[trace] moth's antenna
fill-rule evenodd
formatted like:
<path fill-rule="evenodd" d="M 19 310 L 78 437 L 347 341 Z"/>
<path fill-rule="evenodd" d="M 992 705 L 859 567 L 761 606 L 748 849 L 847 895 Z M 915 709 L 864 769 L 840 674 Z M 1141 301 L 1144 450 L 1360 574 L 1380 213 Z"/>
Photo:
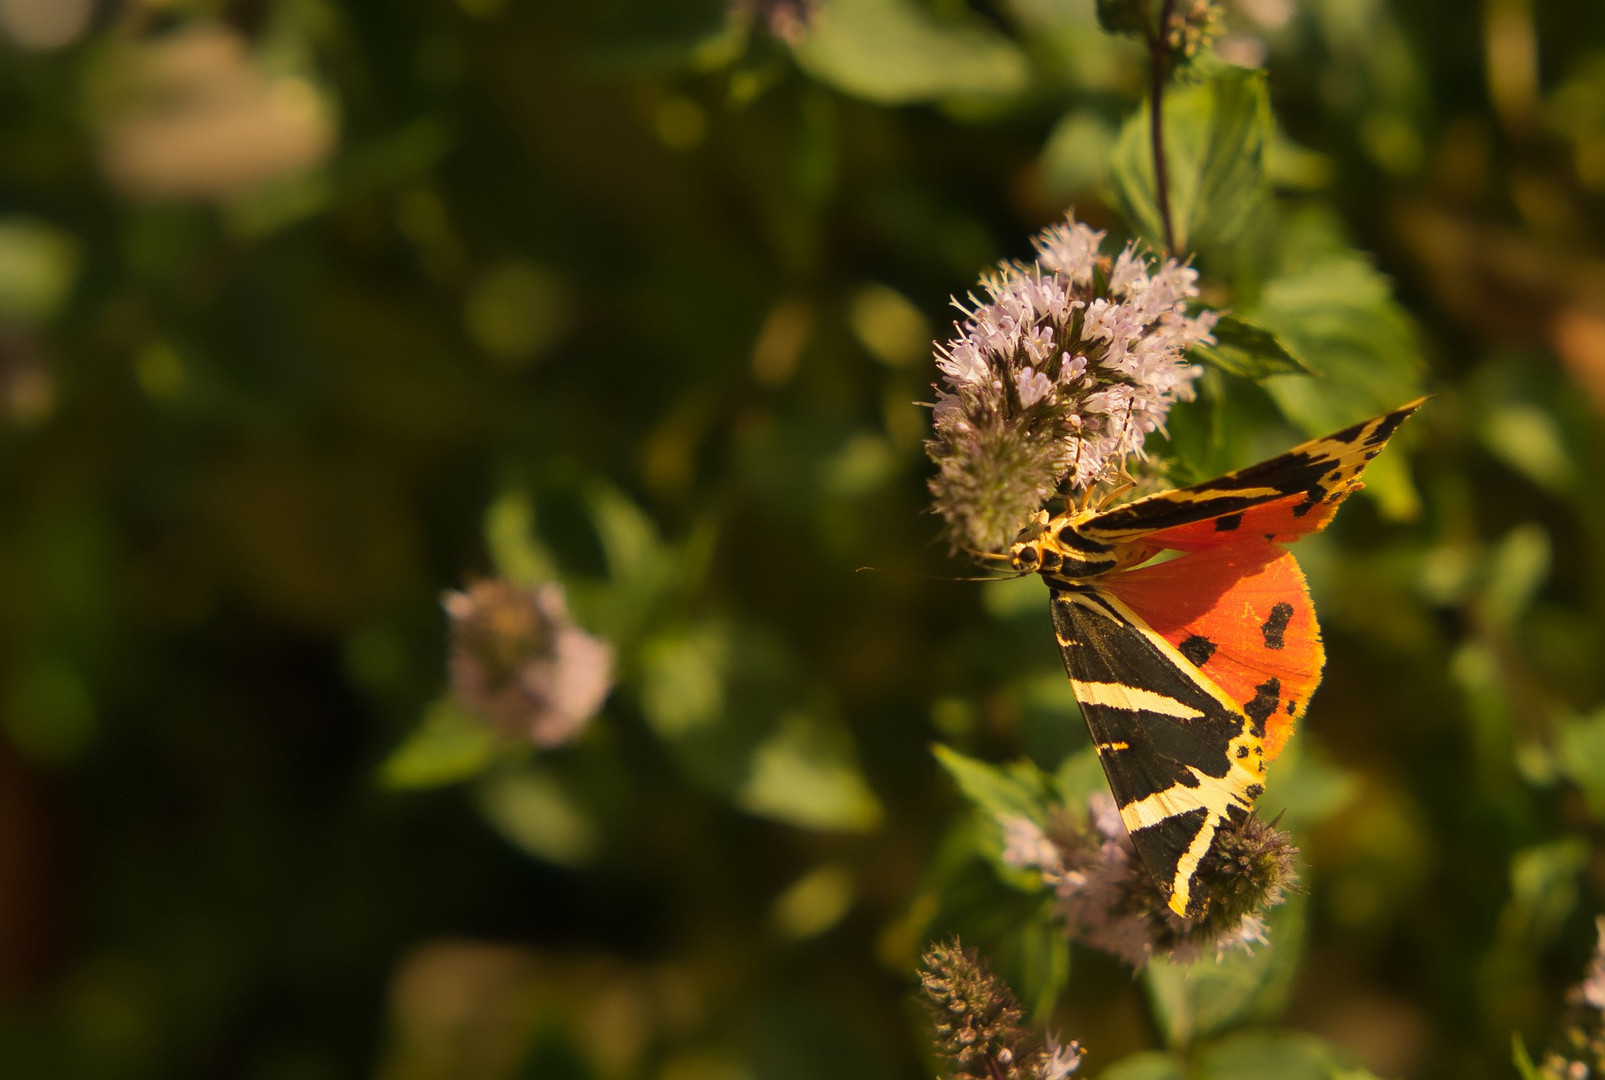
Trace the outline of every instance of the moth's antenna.
<path fill-rule="evenodd" d="M 899 574 L 930 581 L 955 582 L 990 582 L 1015 580 L 1035 571 L 1020 571 L 1013 574 L 985 576 L 954 576 L 934 575 L 911 571 L 898 571 Z M 855 573 L 872 572 L 889 572 L 873 566 L 862 566 L 855 569 Z"/>

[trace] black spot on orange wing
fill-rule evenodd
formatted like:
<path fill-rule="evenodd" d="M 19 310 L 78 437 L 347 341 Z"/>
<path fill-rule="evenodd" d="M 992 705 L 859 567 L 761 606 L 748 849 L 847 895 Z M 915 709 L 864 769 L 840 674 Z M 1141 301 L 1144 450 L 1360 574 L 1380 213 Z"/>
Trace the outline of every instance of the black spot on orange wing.
<path fill-rule="evenodd" d="M 1286 711 L 1288 715 L 1294 715 L 1296 711 L 1296 701 L 1290 698 L 1286 704 Z"/>
<path fill-rule="evenodd" d="M 1346 461 L 1382 447 L 1403 420 L 1419 406 L 1419 401 L 1319 439 L 1310 440 L 1281 455 L 1212 480 L 1173 492 L 1159 492 L 1098 515 L 1078 528 L 1084 536 L 1117 543 L 1138 535 L 1166 531 L 1238 514 L 1283 499 L 1300 499 L 1285 508 L 1294 520 L 1308 518 L 1317 507 L 1328 501 L 1337 502 L 1352 489 L 1336 478 L 1328 479 L 1335 469 L 1340 473 Z M 1313 530 L 1307 526 L 1286 530 L 1297 535 Z M 1189 542 L 1201 542 L 1201 538 L 1186 537 Z M 1324 523 L 1326 515 L 1316 515 Z"/>
<path fill-rule="evenodd" d="M 1251 730 L 1257 738 L 1263 738 L 1267 721 L 1280 704 L 1280 680 L 1274 677 L 1255 687 L 1256 697 L 1244 705 L 1244 712 L 1252 722 Z"/>
<path fill-rule="evenodd" d="M 1215 643 L 1205 636 L 1195 634 L 1181 642 L 1177 649 L 1187 659 L 1195 665 L 1201 667 L 1208 662 L 1215 652 L 1217 647 Z"/>
<path fill-rule="evenodd" d="M 1264 788 L 1262 784 L 1255 783 L 1247 786 L 1244 793 L 1251 799 L 1257 799 L 1263 792 Z"/>
<path fill-rule="evenodd" d="M 1280 651 L 1284 646 L 1284 635 L 1294 612 L 1294 607 L 1288 602 L 1279 602 L 1272 607 L 1269 617 L 1260 628 L 1267 648 Z"/>
<path fill-rule="evenodd" d="M 1235 531 L 1242 523 L 1242 512 L 1231 514 L 1226 514 L 1216 519 L 1214 523 L 1215 531 L 1220 532 Z"/>
<path fill-rule="evenodd" d="M 1193 767 L 1216 779 L 1230 773 L 1229 744 L 1242 733 L 1242 718 L 1220 702 L 1194 672 L 1185 671 L 1163 653 L 1094 586 L 1053 592 L 1050 609 L 1068 675 L 1075 681 L 1133 686 L 1169 699 L 1199 717 L 1184 722 L 1167 713 L 1082 701 L 1082 715 L 1095 744 L 1128 743 L 1129 751 L 1101 759 L 1114 796 L 1121 807 L 1179 784 L 1189 786 L 1198 783 Z"/>

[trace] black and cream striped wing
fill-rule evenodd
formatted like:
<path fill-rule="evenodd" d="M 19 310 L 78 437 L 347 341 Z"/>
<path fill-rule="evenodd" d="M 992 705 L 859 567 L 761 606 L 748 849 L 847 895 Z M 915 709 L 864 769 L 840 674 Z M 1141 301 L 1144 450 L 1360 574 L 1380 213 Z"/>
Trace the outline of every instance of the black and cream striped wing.
<path fill-rule="evenodd" d="M 1115 597 L 1094 586 L 1065 584 L 1052 589 L 1052 617 L 1065 666 L 1122 818 L 1144 866 L 1168 895 L 1171 908 L 1183 916 L 1198 918 L 1208 905 L 1207 889 L 1197 880 L 1197 870 L 1220 826 L 1246 813 L 1262 789 L 1264 751 L 1248 717 L 1187 659 Z"/>
<path fill-rule="evenodd" d="M 1184 528 L 1214 521 L 1226 536 L 1237 530 L 1288 539 L 1321 529 L 1344 498 L 1359 487 L 1360 476 L 1400 426 L 1426 399 L 1419 399 L 1390 412 L 1295 447 L 1281 455 L 1192 487 L 1159 492 L 1109 510 L 1075 526 L 1083 540 L 1108 545 L 1143 537 L 1167 547 L 1172 539 L 1183 548 L 1210 543 L 1207 525 L 1201 533 Z M 1166 530 L 1183 530 L 1170 537 L 1152 535 Z"/>

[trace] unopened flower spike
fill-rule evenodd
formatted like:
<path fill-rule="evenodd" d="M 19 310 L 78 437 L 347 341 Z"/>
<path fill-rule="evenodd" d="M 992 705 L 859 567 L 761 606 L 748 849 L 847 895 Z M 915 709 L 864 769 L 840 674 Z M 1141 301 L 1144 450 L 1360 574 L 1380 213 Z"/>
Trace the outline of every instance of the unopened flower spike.
<path fill-rule="evenodd" d="M 1183 61 L 1191 59 L 1218 39 L 1222 31 L 1223 7 L 1219 0 L 1174 0 L 1168 5 L 1161 5 L 1158 0 L 1096 0 L 1096 12 L 1101 26 L 1106 32 L 1133 37 L 1146 42 L 1161 40 L 1175 59 Z M 1162 17 L 1165 25 L 1157 26 Z"/>
<path fill-rule="evenodd" d="M 1089 822 L 1084 826 L 1064 807 L 1047 830 L 1020 816 L 1002 821 L 1005 839 L 1004 861 L 1018 869 L 1036 869 L 1057 897 L 1057 908 L 1071 938 L 1141 966 L 1160 956 L 1182 963 L 1200 956 L 1250 949 L 1265 942 L 1264 911 L 1282 902 L 1295 881 L 1296 848 L 1285 833 L 1251 815 L 1220 831 L 1198 874 L 1213 897 L 1209 908 L 1196 921 L 1182 918 L 1169 908 L 1168 899 L 1142 865 L 1111 797 L 1101 791 L 1088 799 Z"/>
<path fill-rule="evenodd" d="M 1082 1054 L 1078 1042 L 1063 1042 L 1053 1033 L 1036 1037 L 1022 1025 L 1024 1012 L 1008 986 L 995 975 L 976 949 L 965 947 L 956 939 L 929 947 L 921 961 L 921 983 L 926 1009 L 931 1018 L 936 1052 L 948 1062 L 945 1077 L 981 1080 L 1065 1080 L 1078 1070 Z"/>
<path fill-rule="evenodd" d="M 562 586 L 550 582 L 531 589 L 492 578 L 475 582 L 465 591 L 446 591 L 441 600 L 451 622 L 450 667 L 453 694 L 463 706 L 485 717 L 509 734 L 523 737 L 544 748 L 559 745 L 576 739 L 598 711 L 612 686 L 613 647 L 576 626 L 569 614 Z"/>
<path fill-rule="evenodd" d="M 1174 56 L 1184 60 L 1192 59 L 1220 38 L 1223 28 L 1223 10 L 1219 0 L 1179 0 L 1171 14 L 1165 30 L 1166 41 Z"/>
<path fill-rule="evenodd" d="M 984 298 L 953 302 L 964 317 L 950 340 L 935 347 L 935 361 L 943 380 L 935 386 L 934 436 L 925 447 L 939 470 L 929 484 L 950 545 L 995 551 L 1059 491 L 1091 487 L 1117 469 L 1129 455 L 1141 455 L 1146 435 L 1162 429 L 1173 401 L 1190 399 L 1200 369 L 1184 359 L 1190 346 L 1212 340 L 1215 312 L 1188 313 L 1188 302 L 1198 295 L 1196 271 L 1171 259 L 1156 267 L 1132 244 L 1111 259 L 1100 250 L 1105 235 L 1069 217 L 1033 238 L 1036 257 L 1031 263 L 1004 262 L 979 281 Z"/>

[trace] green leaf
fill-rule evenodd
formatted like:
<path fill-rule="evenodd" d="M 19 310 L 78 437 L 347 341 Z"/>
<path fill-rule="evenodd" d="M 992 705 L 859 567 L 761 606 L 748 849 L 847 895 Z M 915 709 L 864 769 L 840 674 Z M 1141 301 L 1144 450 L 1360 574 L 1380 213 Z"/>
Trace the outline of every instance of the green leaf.
<path fill-rule="evenodd" d="M 1544 1076 L 1533 1061 L 1524 1041 L 1519 1033 L 1512 1032 L 1512 1060 L 1523 1080 L 1544 1080 Z"/>
<path fill-rule="evenodd" d="M 1264 72 L 1226 67 L 1201 82 L 1173 85 L 1165 91 L 1163 116 L 1169 203 L 1177 255 L 1222 245 L 1233 239 L 1250 219 L 1264 195 L 1264 151 L 1272 129 Z M 1113 199 L 1134 229 L 1157 250 L 1164 250 L 1162 217 L 1157 200 L 1150 126 L 1150 108 L 1145 104 L 1122 128 L 1109 164 Z"/>
<path fill-rule="evenodd" d="M 953 779 L 964 796 L 978 809 L 1000 822 L 1012 817 L 1024 817 L 1040 825 L 1046 822 L 1045 804 L 1048 798 L 1047 781 L 1043 774 L 1029 761 L 1019 761 L 1006 766 L 996 766 L 965 755 L 942 744 L 935 744 L 932 749 L 938 761 Z"/>
<path fill-rule="evenodd" d="M 769 923 L 784 939 L 801 940 L 819 935 L 834 927 L 850 909 L 854 901 L 857 889 L 851 870 L 838 863 L 826 863 L 806 873 L 776 897 L 770 908 Z"/>
<path fill-rule="evenodd" d="M 1507 629 L 1512 627 L 1531 604 L 1538 590 L 1549 577 L 1552 559 L 1552 547 L 1548 531 L 1541 525 L 1530 522 L 1513 527 L 1498 543 L 1489 556 L 1486 583 L 1477 604 L 1481 616 L 1490 625 Z"/>
<path fill-rule="evenodd" d="M 598 484 L 585 491 L 585 504 L 605 559 L 608 577 L 603 584 L 570 582 L 570 599 L 582 621 L 627 653 L 640 635 L 657 622 L 660 608 L 673 604 L 695 576 L 712 537 L 705 529 L 695 530 L 683 545 L 666 544 L 654 520 L 629 498 L 610 486 Z"/>
<path fill-rule="evenodd" d="M 1011 865 L 1003 860 L 1008 822 L 1022 818 L 1041 826 L 1047 823 L 1049 805 L 1056 803 L 1054 781 L 1027 759 L 1004 766 L 993 765 L 967 756 L 941 744 L 935 744 L 932 751 L 982 820 L 977 845 L 1000 879 L 1013 888 L 1028 893 L 1040 893 L 1043 883 L 1039 871 Z"/>
<path fill-rule="evenodd" d="M 0 218 L 0 319 L 27 324 L 42 323 L 56 316 L 65 304 L 77 278 L 81 259 L 78 239 L 71 234 L 30 217 Z"/>
<path fill-rule="evenodd" d="M 1577 470 L 1567 449 L 1558 419 L 1543 406 L 1523 401 L 1499 400 L 1488 403 L 1479 427 L 1479 435 L 1484 446 L 1503 462 L 1554 494 L 1567 494 L 1576 487 Z"/>
<path fill-rule="evenodd" d="M 486 721 L 463 709 L 449 698 L 442 698 L 429 707 L 422 722 L 381 765 L 380 776 L 384 786 L 400 789 L 434 787 L 457 782 L 482 772 L 493 760 L 497 746 L 495 735 Z"/>
<path fill-rule="evenodd" d="M 706 622 L 686 629 L 664 631 L 648 640 L 641 650 L 641 705 L 647 721 L 659 737 L 672 740 L 717 723 L 725 709 L 725 689 L 733 648 L 730 627 L 723 623 Z"/>
<path fill-rule="evenodd" d="M 1189 351 L 1193 357 L 1230 375 L 1256 380 L 1283 374 L 1308 374 L 1311 370 L 1270 330 L 1235 316 L 1221 316 L 1213 332 L 1217 343 L 1213 345 L 1196 345 Z"/>
<path fill-rule="evenodd" d="M 1043 1022 L 1050 1018 L 1069 981 L 1070 967 L 1070 949 L 1068 937 L 1052 903 L 1041 904 L 1035 915 L 1023 923 L 1005 947 L 1015 953 L 1013 957 L 1001 957 L 1016 980 L 1020 998 L 1036 1022 Z"/>
<path fill-rule="evenodd" d="M 498 575 L 512 583 L 529 586 L 552 580 L 556 576 L 551 557 L 542 544 L 537 534 L 534 503 L 521 491 L 509 489 L 497 497 L 485 513 L 484 535 L 491 559 Z"/>
<path fill-rule="evenodd" d="M 1271 767 L 1266 782 L 1266 790 L 1258 802 L 1259 812 L 1264 817 L 1281 817 L 1281 828 L 1297 832 L 1317 826 L 1352 803 L 1360 789 L 1360 781 L 1355 774 L 1331 762 L 1306 740 L 1294 737 Z"/>
<path fill-rule="evenodd" d="M 1183 1061 L 1174 1055 L 1155 1051 L 1146 1051 L 1127 1056 L 1099 1073 L 1097 1080 L 1186 1080 L 1187 1074 Z"/>
<path fill-rule="evenodd" d="M 1302 948 L 1306 924 L 1304 896 L 1296 894 L 1269 913 L 1267 929 L 1268 944 L 1256 946 L 1251 953 L 1233 950 L 1218 958 L 1210 954 L 1183 965 L 1156 959 L 1143 974 L 1156 1019 L 1168 1047 L 1185 1048 L 1201 1038 L 1246 1022 L 1273 1020 L 1285 1009 Z"/>
<path fill-rule="evenodd" d="M 845 93 L 887 106 L 968 96 L 1004 97 L 1021 93 L 1028 83 L 1028 60 L 1017 46 L 976 19 L 940 20 L 926 7 L 907 0 L 834 0 L 822 13 L 794 53 L 800 66 L 815 78 Z"/>
<path fill-rule="evenodd" d="M 681 767 L 699 784 L 749 812 L 802 827 L 826 830 L 868 831 L 879 824 L 883 810 L 858 768 L 852 737 L 832 719 L 827 698 L 806 709 L 793 704 L 823 697 L 803 676 L 783 643 L 759 626 L 710 620 L 685 628 L 669 628 L 651 637 L 641 649 L 640 701 L 649 725 L 671 751 Z"/>
<path fill-rule="evenodd" d="M 1560 773 L 1584 792 L 1590 812 L 1597 820 L 1605 819 L 1605 710 L 1601 710 L 1588 717 L 1563 721 L 1557 733 L 1555 758 Z"/>
<path fill-rule="evenodd" d="M 1243 316 L 1271 332 L 1316 376 L 1271 378 L 1263 384 L 1285 416 L 1307 435 L 1315 438 L 1397 406 L 1420 394 L 1422 365 L 1413 321 L 1393 296 L 1391 282 L 1374 268 L 1367 257 L 1349 247 L 1337 222 L 1326 211 L 1309 211 L 1278 218 L 1275 224 L 1280 268 L 1265 284 L 1257 302 L 1244 309 Z M 1385 516 L 1402 520 L 1418 514 L 1420 501 L 1407 472 L 1404 456 L 1394 449 L 1374 460 L 1365 474 L 1366 495 L 1376 500 Z"/>
<path fill-rule="evenodd" d="M 1553 941 L 1580 899 L 1578 876 L 1588 864 L 1589 846 L 1582 837 L 1571 836 L 1515 852 L 1510 861 L 1510 899 L 1501 916 L 1500 934 L 1507 940 L 1543 945 Z"/>
<path fill-rule="evenodd" d="M 736 795 L 737 805 L 751 813 L 815 830 L 871 831 L 880 824 L 884 812 L 865 781 L 852 754 L 852 743 L 843 732 L 832 731 L 817 718 L 795 712 L 783 718 L 777 730 L 757 748 L 752 757 L 749 777 Z"/>
<path fill-rule="evenodd" d="M 1200 1050 L 1195 1063 L 1194 1080 L 1376 1080 L 1369 1072 L 1350 1066 L 1332 1046 L 1315 1036 L 1289 1031 L 1265 1031 L 1240 1034 Z"/>
<path fill-rule="evenodd" d="M 577 866 L 590 860 L 599 844 L 598 830 L 588 815 L 553 777 L 530 767 L 499 772 L 487 778 L 479 787 L 477 800 L 483 814 L 509 842 L 532 856 L 560 865 Z"/>
<path fill-rule="evenodd" d="M 1053 779 L 1059 800 L 1069 807 L 1076 808 L 1085 806 L 1089 797 L 1099 791 L 1107 790 L 1107 780 L 1096 751 L 1093 747 L 1089 746 L 1066 757 L 1055 771 Z"/>
<path fill-rule="evenodd" d="M 1050 133 L 1042 149 L 1040 161 L 1044 191 L 1052 197 L 1068 202 L 1086 193 L 1094 192 L 1107 181 L 1106 164 L 1117 134 L 1111 123 L 1095 110 L 1087 108 L 1071 111 L 1061 118 Z"/>
<path fill-rule="evenodd" d="M 656 581 L 661 575 L 667 555 L 656 525 L 637 505 L 617 490 L 607 486 L 598 486 L 587 492 L 586 503 L 606 558 L 609 577 L 616 583 L 634 585 Z"/>

